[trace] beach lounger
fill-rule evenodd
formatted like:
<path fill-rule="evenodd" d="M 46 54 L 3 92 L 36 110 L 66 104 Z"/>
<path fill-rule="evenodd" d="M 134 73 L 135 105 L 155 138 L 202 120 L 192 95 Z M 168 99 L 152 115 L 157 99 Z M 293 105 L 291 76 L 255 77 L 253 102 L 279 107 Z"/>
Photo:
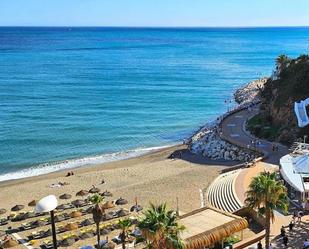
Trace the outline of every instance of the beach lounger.
<path fill-rule="evenodd" d="M 0 226 L 7 225 L 8 223 L 8 219 L 4 218 L 3 218 L 1 219 L 0 220 Z"/>
<path fill-rule="evenodd" d="M 95 249 L 91 246 L 82 246 L 84 247 L 80 247 L 79 249 Z"/>

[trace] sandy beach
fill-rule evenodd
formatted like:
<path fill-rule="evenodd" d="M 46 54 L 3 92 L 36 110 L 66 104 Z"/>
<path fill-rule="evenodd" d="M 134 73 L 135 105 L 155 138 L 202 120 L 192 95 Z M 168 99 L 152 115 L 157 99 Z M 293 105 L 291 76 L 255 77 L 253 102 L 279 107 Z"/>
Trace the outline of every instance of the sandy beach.
<path fill-rule="evenodd" d="M 224 166 L 195 163 L 179 159 L 168 159 L 169 155 L 175 150 L 183 148 L 182 146 L 176 146 L 174 147 L 166 148 L 140 157 L 89 167 L 74 169 L 75 176 L 65 177 L 66 172 L 62 171 L 40 176 L 17 180 L 14 180 L 0 183 L 0 208 L 4 208 L 8 209 L 17 204 L 22 204 L 26 206 L 25 210 L 32 210 L 27 205 L 29 201 L 39 199 L 49 194 L 53 194 L 58 196 L 64 193 L 68 193 L 74 196 L 76 192 L 82 189 L 88 190 L 94 185 L 103 191 L 107 190 L 112 192 L 115 198 L 122 197 L 128 199 L 129 204 L 133 204 L 135 196 L 139 203 L 145 206 L 152 202 L 156 203 L 165 202 L 172 208 L 176 208 L 176 199 L 178 196 L 180 212 L 186 212 L 198 208 L 200 203 L 199 189 L 205 189 L 219 173 Z M 70 184 L 57 188 L 52 188 L 49 186 L 59 182 L 66 182 Z M 105 179 L 105 184 L 101 184 L 102 179 Z M 67 201 L 60 201 L 61 204 Z"/>

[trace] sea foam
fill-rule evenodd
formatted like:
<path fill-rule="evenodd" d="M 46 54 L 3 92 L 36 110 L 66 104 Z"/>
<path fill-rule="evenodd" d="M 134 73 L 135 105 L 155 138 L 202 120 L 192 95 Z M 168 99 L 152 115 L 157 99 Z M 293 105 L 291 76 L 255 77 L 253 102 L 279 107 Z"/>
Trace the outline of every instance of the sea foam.
<path fill-rule="evenodd" d="M 24 178 L 42 175 L 63 170 L 77 168 L 85 166 L 93 166 L 98 164 L 111 162 L 121 160 L 132 158 L 144 155 L 148 153 L 160 150 L 171 146 L 176 145 L 176 143 L 168 145 L 145 148 L 139 148 L 132 150 L 125 151 L 99 155 L 75 159 L 66 160 L 58 162 L 41 164 L 29 168 L 23 169 L 19 171 L 2 174 L 0 176 L 0 182 L 4 181 Z"/>

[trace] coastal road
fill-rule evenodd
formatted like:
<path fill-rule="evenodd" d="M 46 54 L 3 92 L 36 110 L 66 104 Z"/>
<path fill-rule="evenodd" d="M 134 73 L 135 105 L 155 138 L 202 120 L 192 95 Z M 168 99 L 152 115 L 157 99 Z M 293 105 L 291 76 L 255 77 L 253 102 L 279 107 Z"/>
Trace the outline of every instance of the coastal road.
<path fill-rule="evenodd" d="M 232 114 L 227 117 L 223 120 L 221 124 L 222 130 L 221 137 L 225 140 L 240 147 L 247 148 L 249 147 L 263 153 L 266 157 L 263 162 L 279 165 L 279 161 L 281 157 L 289 152 L 287 147 L 280 144 L 275 144 L 278 145 L 278 151 L 273 152 L 272 147 L 274 143 L 264 140 L 258 139 L 261 143 L 254 148 L 252 141 L 257 139 L 252 135 L 245 129 L 247 120 L 259 113 L 259 109 L 257 105 L 256 107 L 249 109 L 245 109 L 241 111 Z"/>

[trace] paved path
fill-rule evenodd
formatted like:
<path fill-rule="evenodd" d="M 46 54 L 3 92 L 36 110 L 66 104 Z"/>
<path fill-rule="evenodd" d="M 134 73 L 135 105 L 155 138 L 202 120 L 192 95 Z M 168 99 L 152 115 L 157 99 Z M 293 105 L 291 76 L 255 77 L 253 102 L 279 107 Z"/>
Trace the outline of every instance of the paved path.
<path fill-rule="evenodd" d="M 221 124 L 222 129 L 222 133 L 221 137 L 231 143 L 247 149 L 249 145 L 251 149 L 255 149 L 258 151 L 263 153 L 266 157 L 263 161 L 268 163 L 275 164 L 279 165 L 279 159 L 284 155 L 288 153 L 288 147 L 278 144 L 279 149 L 276 153 L 272 151 L 272 147 L 273 143 L 265 140 L 258 140 L 262 143 L 254 148 L 252 141 L 257 139 L 249 133 L 245 128 L 247 120 L 254 116 L 258 113 L 258 107 L 255 108 L 251 109 L 251 112 L 247 109 L 240 111 L 230 115 L 223 120 Z"/>

